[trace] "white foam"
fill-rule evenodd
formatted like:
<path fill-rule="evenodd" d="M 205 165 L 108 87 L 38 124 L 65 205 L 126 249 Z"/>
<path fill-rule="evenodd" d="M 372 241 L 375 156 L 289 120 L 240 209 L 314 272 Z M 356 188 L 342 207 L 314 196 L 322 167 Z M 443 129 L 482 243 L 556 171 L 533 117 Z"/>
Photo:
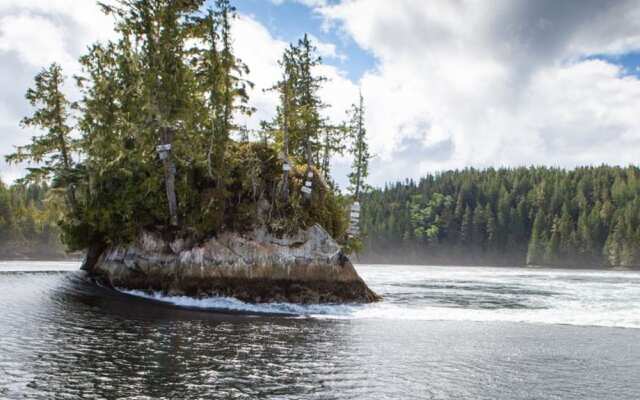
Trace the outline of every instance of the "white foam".
<path fill-rule="evenodd" d="M 364 305 L 301 305 L 284 303 L 262 304 L 248 304 L 233 298 L 221 297 L 198 299 L 130 291 L 124 293 L 170 303 L 178 306 L 237 312 L 296 315 L 327 319 L 365 319 L 443 321 L 511 322 L 589 326 L 640 328 L 640 272 L 552 270 L 512 268 L 476 268 L 381 266 L 359 266 L 358 270 L 369 285 L 386 299 L 380 303 Z M 482 303 L 483 296 L 498 303 L 494 308 Z M 509 303 L 517 303 L 518 307 L 508 307 Z M 465 300 L 456 303 L 456 298 Z"/>
<path fill-rule="evenodd" d="M 214 310 L 243 312 L 244 313 L 269 314 L 292 315 L 305 316 L 334 314 L 343 316 L 347 316 L 351 314 L 353 309 L 359 306 L 339 305 L 304 305 L 288 303 L 272 303 L 252 304 L 243 302 L 235 298 L 229 297 L 194 298 L 185 296 L 166 296 L 156 292 L 151 294 L 142 291 L 126 290 L 119 290 L 126 294 L 159 301 L 186 308 L 196 308 Z"/>
<path fill-rule="evenodd" d="M 71 271 L 80 270 L 81 261 L 27 261 L 17 260 L 15 261 L 0 261 L 0 272 L 48 272 Z"/>

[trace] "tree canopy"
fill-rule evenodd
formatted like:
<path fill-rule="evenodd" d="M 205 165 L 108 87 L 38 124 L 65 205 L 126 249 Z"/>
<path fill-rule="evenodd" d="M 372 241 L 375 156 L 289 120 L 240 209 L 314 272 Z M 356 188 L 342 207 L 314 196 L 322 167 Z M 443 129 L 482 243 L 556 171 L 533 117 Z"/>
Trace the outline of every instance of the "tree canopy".
<path fill-rule="evenodd" d="M 337 238 L 345 237 L 347 227 L 346 204 L 329 175 L 331 158 L 345 149 L 348 141 L 346 124 L 332 125 L 322 115 L 326 105 L 318 93 L 326 79 L 316 73 L 321 60 L 308 35 L 286 50 L 282 58 L 283 79 L 274 86 L 282 100 L 275 121 L 265 121 L 257 143 L 250 140 L 238 117 L 255 111 L 248 105 L 249 69 L 234 53 L 231 26 L 236 11 L 228 0 L 217 0 L 210 6 L 203 0 L 120 0 L 100 7 L 116 21 L 116 38 L 92 45 L 80 60 L 82 72 L 74 77 L 82 97 L 74 102 L 65 98 L 62 88 L 66 80 L 60 67 L 55 63 L 35 77 L 35 85 L 26 95 L 36 111 L 22 123 L 43 132 L 6 159 L 10 162 L 28 161 L 34 165 L 24 182 L 52 182 L 63 196 L 64 209 L 60 221 L 64 242 L 72 249 L 83 249 L 95 243 L 120 243 L 132 240 L 142 228 L 151 228 L 175 235 L 194 235 L 200 238 L 226 230 L 245 230 L 261 225 L 277 233 L 320 223 Z M 300 195 L 312 188 L 308 197 Z"/>
<path fill-rule="evenodd" d="M 61 258 L 65 256 L 64 249 L 59 239 L 60 232 L 57 223 L 62 214 L 63 204 L 58 200 L 62 197 L 54 194 L 56 190 L 46 184 L 18 183 L 8 186 L 0 182 L 0 259 L 43 258 L 49 259 L 56 258 Z"/>
<path fill-rule="evenodd" d="M 615 167 L 601 166 L 579 168 L 569 171 L 561 169 L 539 167 L 531 168 L 450 171 L 425 177 L 417 182 L 409 180 L 374 190 L 364 196 L 362 222 L 369 259 L 393 261 L 431 262 L 448 264 L 549 265 L 581 267 L 608 266 L 640 267 L 640 170 L 636 167 Z"/>

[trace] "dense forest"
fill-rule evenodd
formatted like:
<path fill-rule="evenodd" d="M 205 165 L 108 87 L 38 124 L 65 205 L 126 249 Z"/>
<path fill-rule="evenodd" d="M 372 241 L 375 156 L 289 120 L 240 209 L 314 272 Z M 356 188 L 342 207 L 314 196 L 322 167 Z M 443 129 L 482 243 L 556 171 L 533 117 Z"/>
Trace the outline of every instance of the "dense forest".
<path fill-rule="evenodd" d="M 359 239 L 349 234 L 349 207 L 365 185 L 369 159 L 363 122 L 364 104 L 361 96 L 346 113 L 344 121 L 335 123 L 323 116 L 328 105 L 318 95 L 327 78 L 316 73 L 322 61 L 308 34 L 286 48 L 280 62 L 282 75 L 270 90 L 280 100 L 273 121 L 262 121 L 260 130 L 251 131 L 239 121 L 256 111 L 249 105 L 250 69 L 234 54 L 231 24 L 237 12 L 228 0 L 209 2 L 202 0 L 122 0 L 98 5 L 114 19 L 115 35 L 112 40 L 93 44 L 79 60 L 83 70 L 72 78 L 80 94 L 78 99 L 67 98 L 69 79 L 57 63 L 42 69 L 25 95 L 33 110 L 20 124 L 39 133 L 29 144 L 17 147 L 5 160 L 12 164 L 29 163 L 27 173 L 9 193 L 20 188 L 49 188 L 45 197 L 14 196 L 15 207 L 6 215 L 13 239 L 34 237 L 31 232 L 17 233 L 31 214 L 39 224 L 49 210 L 43 203 L 54 206 L 63 244 L 72 252 L 132 242 L 142 230 L 154 230 L 171 237 L 187 237 L 196 242 L 224 231 L 247 231 L 258 228 L 278 234 L 292 233 L 318 223 L 346 247 L 359 248 Z M 349 197 L 339 192 L 329 172 L 334 155 L 349 152 L 354 158 Z"/>
<path fill-rule="evenodd" d="M 449 171 L 425 177 L 418 182 L 410 181 L 401 182 L 370 191 L 363 200 L 362 225 L 366 236 L 364 260 L 380 262 L 404 262 L 444 264 L 539 265 L 581 267 L 619 266 L 636 267 L 640 265 L 640 170 L 635 167 L 617 167 L 601 166 L 579 168 L 570 171 L 553 168 L 528 168 Z"/>
<path fill-rule="evenodd" d="M 55 196 L 50 195 L 50 189 L 46 183 L 39 185 L 35 184 L 25 185 L 16 184 L 9 187 L 0 181 L 0 259 L 18 259 L 31 258 L 56 259 L 66 256 L 59 238 L 60 232 L 57 225 L 60 204 L 56 203 Z"/>

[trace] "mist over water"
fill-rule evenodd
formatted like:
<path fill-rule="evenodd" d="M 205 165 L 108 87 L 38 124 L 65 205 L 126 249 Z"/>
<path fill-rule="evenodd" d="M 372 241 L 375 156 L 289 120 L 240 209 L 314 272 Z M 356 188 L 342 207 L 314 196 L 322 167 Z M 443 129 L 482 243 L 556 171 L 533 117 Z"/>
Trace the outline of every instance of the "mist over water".
<path fill-rule="evenodd" d="M 326 305 L 304 306 L 287 304 L 249 305 L 233 299 L 204 299 L 170 298 L 140 293 L 124 294 L 88 283 L 76 263 L 0 263 L 0 398 L 135 398 L 343 399 L 640 399 L 640 272 L 544 269 L 393 266 L 358 266 L 361 276 L 386 300 L 374 305 Z M 235 312 L 248 312 L 255 315 L 239 315 Z"/>

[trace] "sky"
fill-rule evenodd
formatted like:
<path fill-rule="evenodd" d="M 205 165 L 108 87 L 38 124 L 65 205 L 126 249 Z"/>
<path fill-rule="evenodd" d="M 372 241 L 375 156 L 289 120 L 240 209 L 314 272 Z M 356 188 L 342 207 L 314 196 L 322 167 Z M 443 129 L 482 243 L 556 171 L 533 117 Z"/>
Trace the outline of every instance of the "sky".
<path fill-rule="evenodd" d="M 256 85 L 251 102 L 260 110 L 245 123 L 252 129 L 273 116 L 277 102 L 275 95 L 261 90 L 271 86 L 281 74 L 277 62 L 285 46 L 308 32 L 326 63 L 316 72 L 330 78 L 320 94 L 332 107 L 324 111 L 335 123 L 345 119 L 345 112 L 361 90 L 365 98 L 366 126 L 373 154 L 370 181 L 375 186 L 450 169 L 540 165 L 567 167 L 602 164 L 627 165 L 637 162 L 640 146 L 640 2 L 633 0 L 493 0 L 457 0 L 445 1 L 399 0 L 235 0 L 240 15 L 233 26 L 235 51 L 252 68 L 249 77 Z M 61 64 L 69 77 L 79 71 L 77 60 L 89 44 L 114 36 L 110 19 L 103 16 L 92 0 L 0 0 L 0 155 L 10 153 L 14 145 L 25 144 L 36 132 L 19 129 L 19 120 L 31 111 L 23 96 L 39 69 L 54 61 Z M 334 177 L 344 188 L 350 161 L 347 156 L 334 159 Z M 8 166 L 1 160 L 0 178 L 9 182 L 22 174 L 24 166 Z M 65 90 L 73 100 L 79 95 L 70 80 Z"/>

